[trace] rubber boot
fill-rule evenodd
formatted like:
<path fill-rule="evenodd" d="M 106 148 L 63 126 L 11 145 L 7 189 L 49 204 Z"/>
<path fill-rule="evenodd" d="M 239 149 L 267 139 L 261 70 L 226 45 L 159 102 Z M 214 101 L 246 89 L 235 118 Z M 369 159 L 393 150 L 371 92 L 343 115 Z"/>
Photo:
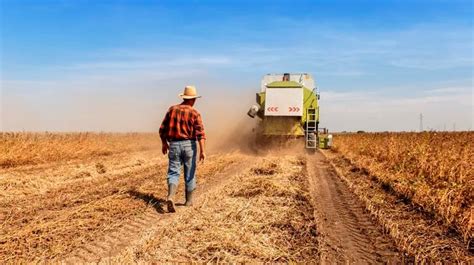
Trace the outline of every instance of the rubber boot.
<path fill-rule="evenodd" d="M 186 191 L 186 194 L 185 195 L 186 199 L 185 206 L 192 206 L 193 204 L 193 191 Z"/>
<path fill-rule="evenodd" d="M 177 187 L 175 184 L 169 184 L 168 187 L 167 205 L 168 212 L 174 213 L 176 211 L 174 201 L 174 197 L 176 193 Z"/>

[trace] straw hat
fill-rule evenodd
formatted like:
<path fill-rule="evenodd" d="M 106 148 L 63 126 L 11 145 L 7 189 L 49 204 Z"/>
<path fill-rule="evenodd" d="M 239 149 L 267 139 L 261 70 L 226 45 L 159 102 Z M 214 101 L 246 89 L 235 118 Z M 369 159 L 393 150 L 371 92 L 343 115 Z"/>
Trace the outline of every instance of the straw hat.
<path fill-rule="evenodd" d="M 195 87 L 193 86 L 186 86 L 184 90 L 184 93 L 179 94 L 180 97 L 184 99 L 188 99 L 199 98 L 202 96 L 197 95 L 197 92 Z"/>

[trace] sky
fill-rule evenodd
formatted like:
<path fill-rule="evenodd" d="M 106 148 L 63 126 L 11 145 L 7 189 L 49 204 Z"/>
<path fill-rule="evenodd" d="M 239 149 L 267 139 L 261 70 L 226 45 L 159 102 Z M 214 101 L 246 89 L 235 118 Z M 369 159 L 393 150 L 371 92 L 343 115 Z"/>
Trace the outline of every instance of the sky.
<path fill-rule="evenodd" d="M 178 95 L 187 84 L 195 85 L 202 96 L 196 106 L 203 114 L 204 122 L 217 129 L 227 124 L 251 123 L 246 113 L 259 90 L 261 77 L 268 73 L 299 72 L 311 73 L 316 79 L 317 89 L 321 95 L 321 126 L 334 131 L 419 131 L 419 116 L 423 114 L 423 128 L 429 130 L 472 130 L 474 117 L 473 104 L 473 1 L 423 1 L 419 0 L 365 1 L 361 0 L 345 1 L 119 1 L 44 0 L 28 1 L 0 0 L 0 131 L 156 131 L 168 105 L 179 103 Z"/>

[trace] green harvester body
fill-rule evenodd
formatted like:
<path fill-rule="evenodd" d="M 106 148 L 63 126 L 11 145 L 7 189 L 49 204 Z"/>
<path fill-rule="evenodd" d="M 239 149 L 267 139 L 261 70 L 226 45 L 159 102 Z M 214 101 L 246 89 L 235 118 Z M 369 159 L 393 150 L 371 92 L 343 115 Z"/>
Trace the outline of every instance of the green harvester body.
<path fill-rule="evenodd" d="M 316 113 L 316 119 L 319 124 L 319 107 L 317 95 L 310 89 L 294 81 L 275 81 L 267 85 L 267 89 L 286 89 L 290 88 L 295 89 L 303 89 L 303 108 L 301 116 L 265 116 L 264 111 L 266 107 L 266 92 L 261 92 L 256 94 L 256 101 L 259 106 L 261 111 L 258 112 L 258 116 L 262 119 L 262 131 L 263 135 L 301 136 L 305 136 L 305 125 L 307 121 L 307 109 L 314 109 Z"/>
<path fill-rule="evenodd" d="M 319 121 L 320 117 L 319 106 L 319 94 L 316 93 L 316 88 L 314 80 L 311 75 L 304 73 L 287 73 L 283 74 L 269 74 L 264 76 L 261 83 L 261 91 L 256 94 L 256 101 L 257 105 L 252 106 L 247 114 L 253 118 L 257 116 L 261 119 L 257 133 L 263 137 L 278 138 L 294 138 L 305 137 L 306 148 L 312 149 L 319 148 L 329 148 L 330 142 L 327 138 L 327 133 L 325 129 L 323 134 L 319 132 Z"/>

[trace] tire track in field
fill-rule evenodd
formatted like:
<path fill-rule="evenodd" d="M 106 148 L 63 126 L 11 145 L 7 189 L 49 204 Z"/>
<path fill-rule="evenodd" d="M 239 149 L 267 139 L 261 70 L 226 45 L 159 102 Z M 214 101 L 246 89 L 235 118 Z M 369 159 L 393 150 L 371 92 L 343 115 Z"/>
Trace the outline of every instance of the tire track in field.
<path fill-rule="evenodd" d="M 71 255 L 63 260 L 65 262 L 69 264 L 87 263 L 94 262 L 100 262 L 103 258 L 115 256 L 122 250 L 128 246 L 149 229 L 159 222 L 163 222 L 171 217 L 171 215 L 156 216 L 158 214 L 151 209 L 148 209 L 145 213 L 132 220 L 129 221 L 116 230 L 105 235 L 91 242 L 89 242 L 73 251 Z"/>
<path fill-rule="evenodd" d="M 369 212 L 393 239 L 397 245 L 397 247 L 406 253 L 404 263 L 432 263 L 436 262 L 450 264 L 473 264 L 474 258 L 460 236 L 438 222 L 417 207 L 413 205 L 404 197 L 392 190 L 387 190 L 384 183 L 379 182 L 364 169 L 353 164 L 342 156 L 331 151 L 321 152 L 328 160 L 339 176 L 350 188 L 365 205 L 365 209 Z"/>
<path fill-rule="evenodd" d="M 307 167 L 311 189 L 313 196 L 315 207 L 315 215 L 321 237 L 320 240 L 320 262 L 329 264 L 338 263 L 388 263 L 392 264 L 401 262 L 401 254 L 397 252 L 393 241 L 386 235 L 379 228 L 365 211 L 362 203 L 354 196 L 346 185 L 337 175 L 323 155 L 318 152 L 313 155 L 308 156 L 308 162 Z"/>

